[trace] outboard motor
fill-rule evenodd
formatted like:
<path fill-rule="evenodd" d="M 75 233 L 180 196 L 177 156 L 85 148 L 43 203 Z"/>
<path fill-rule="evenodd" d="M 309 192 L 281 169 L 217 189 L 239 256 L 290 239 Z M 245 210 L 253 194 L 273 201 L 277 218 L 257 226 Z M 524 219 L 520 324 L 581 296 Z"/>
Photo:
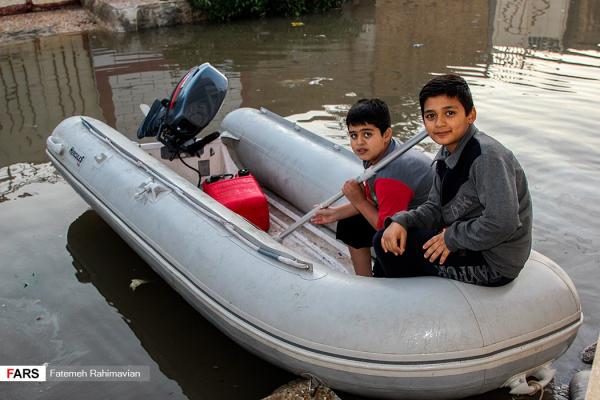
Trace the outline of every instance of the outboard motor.
<path fill-rule="evenodd" d="M 204 145 L 219 136 L 217 131 L 200 140 L 196 141 L 195 137 L 208 125 L 218 112 L 226 95 L 228 84 L 227 78 L 207 62 L 189 70 L 180 81 L 173 92 L 170 99 L 155 100 L 137 132 L 137 138 L 155 137 L 166 146 L 161 151 L 163 158 L 173 159 L 182 153 L 195 154 L 202 149 Z"/>

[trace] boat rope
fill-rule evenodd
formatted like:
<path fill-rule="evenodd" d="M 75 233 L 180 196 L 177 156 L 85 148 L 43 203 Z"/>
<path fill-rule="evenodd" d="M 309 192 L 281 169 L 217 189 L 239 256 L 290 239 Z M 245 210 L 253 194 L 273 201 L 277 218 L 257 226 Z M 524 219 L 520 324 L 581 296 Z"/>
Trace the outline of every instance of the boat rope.
<path fill-rule="evenodd" d="M 188 193 L 177 186 L 171 183 L 169 179 L 140 160 L 124 148 L 112 140 L 99 129 L 84 118 L 80 117 L 81 121 L 85 128 L 117 151 L 122 156 L 127 160 L 152 176 L 171 190 L 195 209 L 216 222 L 260 254 L 274 259 L 287 265 L 300 269 L 311 271 L 313 266 L 310 262 L 299 259 L 292 255 L 267 245 L 253 235 L 247 232 L 220 215 L 210 208 L 196 199 Z"/>
<path fill-rule="evenodd" d="M 526 396 L 529 398 L 538 392 L 540 392 L 540 397 L 536 400 L 542 400 L 544 395 L 544 386 L 541 385 L 538 381 L 532 380 L 527 382 L 527 385 L 531 388 L 535 390 Z M 518 396 L 511 396 L 512 400 L 516 400 L 526 395 L 520 395 Z"/>
<path fill-rule="evenodd" d="M 268 247 L 260 246 L 250 241 L 243 235 L 241 235 L 236 226 L 232 224 L 228 221 L 223 220 L 222 223 L 225 228 L 230 232 L 246 243 L 248 246 L 252 248 L 259 253 L 268 257 L 273 258 L 285 264 L 292 266 L 296 268 L 305 269 L 312 265 L 307 263 L 292 256 L 284 256 L 283 253 Z"/>
<path fill-rule="evenodd" d="M 532 381 L 528 383 L 536 390 L 532 393 L 532 395 L 539 391 L 540 392 L 540 396 L 538 400 L 542 400 L 543 398 L 544 392 L 544 388 L 539 382 L 535 381 Z"/>

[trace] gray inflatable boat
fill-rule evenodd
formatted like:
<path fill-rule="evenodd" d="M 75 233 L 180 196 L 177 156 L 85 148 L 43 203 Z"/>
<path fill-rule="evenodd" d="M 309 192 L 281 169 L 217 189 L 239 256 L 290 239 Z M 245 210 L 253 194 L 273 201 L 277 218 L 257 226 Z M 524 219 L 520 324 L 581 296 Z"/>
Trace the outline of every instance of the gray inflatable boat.
<path fill-rule="evenodd" d="M 196 309 L 240 345 L 272 363 L 299 375 L 308 373 L 333 388 L 377 398 L 461 398 L 506 386 L 514 394 L 532 394 L 538 388 L 526 380 L 533 377 L 542 387 L 553 378 L 552 361 L 564 353 L 574 339 L 583 317 L 577 291 L 566 273 L 551 260 L 534 251 L 519 277 L 505 287 L 487 288 L 434 277 L 395 279 L 366 278 L 354 275 L 345 247 L 334 240 L 333 228 L 305 225 L 279 242 L 275 237 L 310 208 L 337 193 L 346 179 L 360 175 L 362 167 L 351 152 L 267 110 L 241 109 L 229 113 L 222 122 L 221 135 L 193 154 L 169 155 L 163 143 L 136 143 L 100 121 L 85 117 L 72 117 L 60 123 L 48 139 L 47 152 L 56 169 L 140 256 Z M 237 173 L 248 168 L 263 189 L 267 203 L 269 228 L 265 231 L 198 188 L 198 171 L 204 184 L 208 176 Z"/>

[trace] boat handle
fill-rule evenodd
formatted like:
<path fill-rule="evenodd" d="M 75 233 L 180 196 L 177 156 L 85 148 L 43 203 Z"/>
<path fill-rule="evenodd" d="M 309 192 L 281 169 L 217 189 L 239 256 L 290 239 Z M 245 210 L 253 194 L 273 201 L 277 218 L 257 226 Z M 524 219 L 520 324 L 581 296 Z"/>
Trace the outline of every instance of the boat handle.
<path fill-rule="evenodd" d="M 62 155 L 64 151 L 64 145 L 61 140 L 53 136 L 49 136 L 47 140 L 47 146 L 50 150 L 58 155 Z"/>
<path fill-rule="evenodd" d="M 543 391 L 544 387 L 554 378 L 556 370 L 551 368 L 550 363 L 541 366 L 530 374 L 522 373 L 511 378 L 502 386 L 504 387 L 508 386 L 511 389 L 509 393 L 512 395 L 532 395 L 539 391 Z M 538 380 L 532 380 L 528 382 L 526 378 L 530 375 Z"/>
<path fill-rule="evenodd" d="M 143 197 L 143 196 L 148 197 L 153 201 L 157 201 L 162 193 L 166 193 L 171 191 L 169 189 L 157 183 L 152 180 L 145 182 L 138 186 L 138 191 L 134 193 L 134 198 L 139 199 Z"/>
<path fill-rule="evenodd" d="M 144 182 L 137 188 L 141 189 L 134 193 L 134 199 L 138 199 L 144 195 L 144 194 L 149 193 L 152 191 L 152 186 L 153 182 L 151 179 L 150 181 Z"/>

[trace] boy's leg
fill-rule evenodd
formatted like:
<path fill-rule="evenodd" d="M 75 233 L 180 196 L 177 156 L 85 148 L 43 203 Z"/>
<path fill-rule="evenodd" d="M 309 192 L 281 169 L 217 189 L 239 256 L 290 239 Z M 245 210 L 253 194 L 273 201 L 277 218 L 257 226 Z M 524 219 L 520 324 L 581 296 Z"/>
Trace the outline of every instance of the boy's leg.
<path fill-rule="evenodd" d="M 336 238 L 348 245 L 354 269 L 357 275 L 372 276 L 371 269 L 371 255 L 370 248 L 375 230 L 361 214 L 360 214 L 338 221 L 336 234 Z"/>
<path fill-rule="evenodd" d="M 367 276 L 372 276 L 371 265 L 371 254 L 370 247 L 356 248 L 349 246 L 348 247 L 356 275 Z"/>
<path fill-rule="evenodd" d="M 436 262 L 432 263 L 425 259 L 423 247 L 424 243 L 438 232 L 429 230 L 410 229 L 408 233 L 406 246 L 404 254 L 400 256 L 396 256 L 391 253 L 384 253 L 380 243 L 384 231 L 379 231 L 374 238 L 374 246 L 377 257 L 387 277 L 430 276 L 437 276 L 483 286 L 501 286 L 508 283 L 513 279 L 503 277 L 488 266 L 481 253 L 467 250 L 463 250 L 451 253 L 442 266 Z"/>
<path fill-rule="evenodd" d="M 431 264 L 424 259 L 422 247 L 424 243 L 437 233 L 431 230 L 409 230 L 404 253 L 397 257 L 393 253 L 384 251 L 381 245 L 381 239 L 384 230 L 380 230 L 375 235 L 373 239 L 373 245 L 377 258 L 379 270 L 385 277 L 405 277 L 426 276 L 430 275 L 437 276 L 438 272 Z"/>

